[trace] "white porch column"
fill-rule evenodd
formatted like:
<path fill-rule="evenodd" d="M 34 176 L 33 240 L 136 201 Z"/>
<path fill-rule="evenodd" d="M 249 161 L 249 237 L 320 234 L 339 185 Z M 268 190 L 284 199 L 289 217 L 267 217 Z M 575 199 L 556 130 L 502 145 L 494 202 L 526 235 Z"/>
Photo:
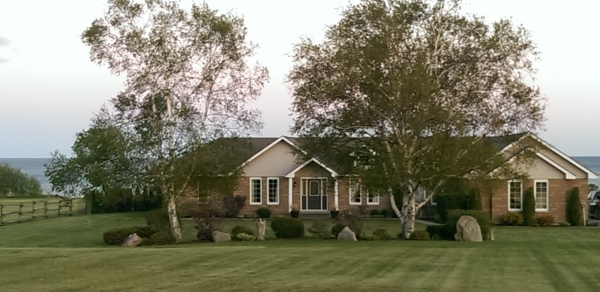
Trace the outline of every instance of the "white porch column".
<path fill-rule="evenodd" d="M 339 200 L 338 195 L 339 197 L 338 183 L 338 179 L 334 177 L 335 180 L 334 185 L 334 200 L 335 210 L 339 210 Z"/>
<path fill-rule="evenodd" d="M 293 177 L 289 177 L 288 180 L 288 212 L 291 212 L 292 208 L 292 202 L 293 194 L 292 196 L 293 190 Z"/>

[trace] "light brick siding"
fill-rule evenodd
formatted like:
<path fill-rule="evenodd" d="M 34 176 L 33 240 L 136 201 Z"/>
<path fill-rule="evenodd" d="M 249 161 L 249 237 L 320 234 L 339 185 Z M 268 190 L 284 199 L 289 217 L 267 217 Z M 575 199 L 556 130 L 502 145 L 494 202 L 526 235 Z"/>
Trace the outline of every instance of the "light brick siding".
<path fill-rule="evenodd" d="M 588 187 L 588 183 L 587 179 L 576 179 L 572 180 L 560 179 L 548 179 L 548 186 L 549 193 L 548 198 L 548 211 L 536 211 L 536 215 L 545 214 L 551 214 L 554 218 L 555 222 L 565 221 L 566 217 L 566 201 L 571 190 L 575 187 L 579 188 L 581 202 L 587 204 L 586 196 Z M 482 198 L 482 208 L 484 211 L 491 212 L 492 219 L 497 221 L 501 215 L 508 213 L 508 182 L 504 181 L 496 184 L 491 200 L 489 195 Z M 523 180 L 523 191 L 530 187 L 534 187 L 534 180 Z M 512 211 L 516 213 L 521 211 Z"/>

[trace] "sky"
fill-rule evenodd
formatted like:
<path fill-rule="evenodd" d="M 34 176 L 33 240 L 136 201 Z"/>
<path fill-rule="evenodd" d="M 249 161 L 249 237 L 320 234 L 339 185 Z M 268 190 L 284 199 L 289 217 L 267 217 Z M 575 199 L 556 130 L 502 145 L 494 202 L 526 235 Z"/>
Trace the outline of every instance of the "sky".
<path fill-rule="evenodd" d="M 123 89 L 123 78 L 111 75 L 107 68 L 98 66 L 89 60 L 89 49 L 80 40 L 81 33 L 94 19 L 103 16 L 106 0 L 56 0 L 8 1 L 0 1 L 0 158 L 25 158 L 48 157 L 55 150 L 68 154 L 78 132 L 87 128 L 92 117 L 107 101 Z M 600 19 L 596 14 L 600 9 L 600 1 L 588 0 L 558 1 L 520 0 L 465 0 L 462 5 L 465 12 L 480 15 L 491 21 L 503 18 L 511 18 L 515 24 L 521 24 L 529 30 L 541 54 L 536 64 L 536 83 L 548 101 L 544 129 L 538 133 L 545 140 L 566 154 L 573 156 L 600 156 L 600 72 L 600 60 L 598 56 Z M 252 106 L 261 110 L 265 125 L 260 135 L 274 137 L 288 135 L 292 120 L 290 113 L 292 98 L 284 80 L 292 65 L 291 54 L 293 45 L 303 36 L 321 40 L 327 26 L 336 23 L 340 18 L 340 10 L 349 0 L 204 0 L 211 7 L 243 16 L 248 30 L 248 39 L 258 44 L 256 59 L 270 70 L 270 81 L 264 88 L 260 97 Z"/>

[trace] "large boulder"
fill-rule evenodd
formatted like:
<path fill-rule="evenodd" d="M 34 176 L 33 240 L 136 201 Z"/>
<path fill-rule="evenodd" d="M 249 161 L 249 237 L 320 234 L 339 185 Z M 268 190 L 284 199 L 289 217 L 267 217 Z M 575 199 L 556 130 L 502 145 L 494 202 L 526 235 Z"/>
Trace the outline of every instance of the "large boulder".
<path fill-rule="evenodd" d="M 349 227 L 345 226 L 342 230 L 337 236 L 338 240 L 355 241 L 357 241 L 355 234 L 351 231 Z"/>
<path fill-rule="evenodd" d="M 456 224 L 456 228 L 457 232 L 454 236 L 456 241 L 462 241 L 481 242 L 483 241 L 481 229 L 477 221 L 474 217 L 466 215 L 462 215 L 459 219 Z"/>
<path fill-rule="evenodd" d="M 224 242 L 231 241 L 231 235 L 228 233 L 226 233 L 218 231 L 213 231 L 212 236 L 213 241 L 216 242 Z"/>
<path fill-rule="evenodd" d="M 137 233 L 132 233 L 134 234 L 130 234 L 122 243 L 121 246 L 124 247 L 135 247 L 139 245 L 142 241 L 142 238 L 137 235 Z"/>

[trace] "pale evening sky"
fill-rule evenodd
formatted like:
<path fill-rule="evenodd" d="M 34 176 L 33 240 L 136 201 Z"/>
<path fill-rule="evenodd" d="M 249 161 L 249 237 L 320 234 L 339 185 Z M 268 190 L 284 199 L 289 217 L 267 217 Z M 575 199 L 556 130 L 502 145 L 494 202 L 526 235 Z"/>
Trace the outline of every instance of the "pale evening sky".
<path fill-rule="evenodd" d="M 96 18 L 102 16 L 106 0 L 38 0 L 34 1 L 0 1 L 0 157 L 9 158 L 49 157 L 53 150 L 69 153 L 77 132 L 88 127 L 90 119 L 99 108 L 123 88 L 122 78 L 111 75 L 107 68 L 96 65 L 89 60 L 88 49 L 80 40 L 80 33 Z M 600 155 L 600 120 L 598 112 L 600 108 L 600 60 L 598 56 L 600 19 L 596 16 L 600 8 L 600 1 L 589 0 L 558 1 L 518 0 L 465 0 L 465 11 L 485 16 L 488 21 L 510 16 L 516 24 L 522 24 L 529 29 L 542 54 L 537 64 L 537 83 L 548 100 L 545 130 L 539 133 L 541 137 L 571 156 Z M 289 112 L 292 99 L 283 79 L 291 67 L 291 47 L 302 35 L 321 40 L 326 26 L 339 21 L 339 8 L 347 4 L 349 0 L 204 0 L 213 8 L 233 12 L 245 18 L 249 39 L 259 44 L 256 59 L 270 69 L 271 81 L 265 87 L 260 98 L 253 106 L 262 110 L 265 124 L 261 134 L 265 136 L 287 135 L 292 122 Z"/>

